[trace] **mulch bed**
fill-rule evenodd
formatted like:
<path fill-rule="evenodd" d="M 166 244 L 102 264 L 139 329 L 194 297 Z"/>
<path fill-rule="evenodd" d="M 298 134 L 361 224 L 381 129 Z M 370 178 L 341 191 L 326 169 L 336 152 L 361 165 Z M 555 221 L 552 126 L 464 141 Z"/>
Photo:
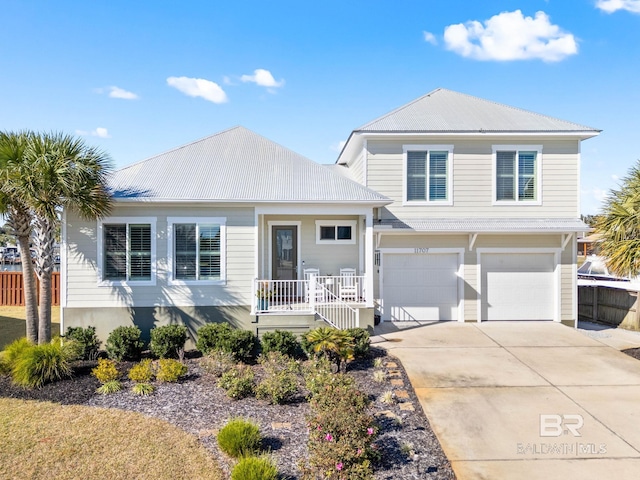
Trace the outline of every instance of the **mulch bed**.
<path fill-rule="evenodd" d="M 13 386 L 8 378 L 0 376 L 0 396 L 122 409 L 134 411 L 170 422 L 199 438 L 203 445 L 219 458 L 226 459 L 217 447 L 216 434 L 229 418 L 241 416 L 252 419 L 260 425 L 266 447 L 271 453 L 283 478 L 298 479 L 297 463 L 306 457 L 308 434 L 305 419 L 309 412 L 308 404 L 302 395 L 295 402 L 285 405 L 272 405 L 254 398 L 235 400 L 229 399 L 224 391 L 215 385 L 216 379 L 202 372 L 197 358 L 186 359 L 189 368 L 189 377 L 177 384 L 160 384 L 152 395 L 140 397 L 129 392 L 130 382 L 124 382 L 125 391 L 110 395 L 99 395 L 94 392 L 100 383 L 88 373 L 94 364 L 87 362 L 79 365 L 74 378 L 50 384 L 35 390 L 26 390 Z M 348 373 L 354 376 L 358 385 L 373 401 L 371 411 L 376 417 L 380 430 L 376 443 L 381 453 L 381 463 L 375 467 L 375 478 L 379 480 L 440 479 L 455 479 L 454 474 L 423 412 L 400 362 L 379 349 L 372 348 L 373 356 L 382 357 L 388 377 L 382 382 L 376 382 L 373 377 L 373 357 L 349 363 Z M 395 405 L 381 402 L 382 393 L 393 389 L 398 401 Z M 229 473 L 228 461 L 221 461 L 221 466 Z"/>
<path fill-rule="evenodd" d="M 640 360 L 640 348 L 632 348 L 630 349 L 622 350 L 622 352 L 636 359 Z"/>

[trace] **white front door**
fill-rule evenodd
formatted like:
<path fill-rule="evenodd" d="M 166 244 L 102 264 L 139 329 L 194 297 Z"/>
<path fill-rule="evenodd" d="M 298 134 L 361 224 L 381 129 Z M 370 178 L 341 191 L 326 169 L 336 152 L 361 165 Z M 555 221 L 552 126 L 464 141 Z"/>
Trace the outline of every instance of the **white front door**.
<path fill-rule="evenodd" d="M 458 254 L 435 254 L 385 254 L 383 261 L 383 287 L 382 318 L 386 321 L 431 320 L 458 320 L 458 273 L 459 263 Z"/>

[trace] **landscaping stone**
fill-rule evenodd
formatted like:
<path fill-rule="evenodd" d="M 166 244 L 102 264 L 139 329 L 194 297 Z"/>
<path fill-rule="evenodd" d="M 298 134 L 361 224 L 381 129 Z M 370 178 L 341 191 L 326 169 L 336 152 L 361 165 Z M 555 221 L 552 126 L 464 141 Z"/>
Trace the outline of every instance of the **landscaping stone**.
<path fill-rule="evenodd" d="M 290 429 L 292 425 L 290 422 L 273 422 L 272 421 L 271 426 L 273 430 L 286 429 Z"/>
<path fill-rule="evenodd" d="M 414 407 L 413 403 L 409 402 L 404 402 L 399 404 L 400 410 L 405 411 L 415 411 L 415 407 Z"/>
<path fill-rule="evenodd" d="M 409 393 L 405 390 L 397 390 L 393 393 L 395 393 L 396 398 L 401 399 L 408 399 L 409 397 Z"/>
<path fill-rule="evenodd" d="M 396 386 L 403 387 L 404 385 L 404 381 L 401 379 L 393 379 L 390 381 L 391 385 Z"/>

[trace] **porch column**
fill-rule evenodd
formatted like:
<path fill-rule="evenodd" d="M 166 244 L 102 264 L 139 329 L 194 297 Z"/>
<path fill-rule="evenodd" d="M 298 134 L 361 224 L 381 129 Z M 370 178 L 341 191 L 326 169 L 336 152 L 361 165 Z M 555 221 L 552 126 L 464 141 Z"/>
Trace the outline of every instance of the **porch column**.
<path fill-rule="evenodd" d="M 373 280 L 374 276 L 374 247 L 373 224 L 373 212 L 367 212 L 365 220 L 365 299 L 367 308 L 373 308 L 374 304 L 374 284 Z"/>

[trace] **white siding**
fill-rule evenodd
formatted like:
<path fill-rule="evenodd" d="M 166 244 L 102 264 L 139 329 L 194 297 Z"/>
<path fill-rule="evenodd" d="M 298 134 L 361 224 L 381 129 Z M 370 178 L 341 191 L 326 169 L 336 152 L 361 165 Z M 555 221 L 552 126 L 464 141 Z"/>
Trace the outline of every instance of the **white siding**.
<path fill-rule="evenodd" d="M 67 265 L 68 270 L 67 307 L 108 307 L 133 305 L 141 307 L 156 306 L 166 306 L 245 305 L 250 304 L 254 264 L 254 219 L 253 208 L 216 207 L 212 208 L 197 206 L 171 207 L 163 206 L 125 207 L 116 205 L 110 216 L 127 217 L 156 217 L 157 239 L 156 249 L 157 261 L 157 281 L 155 286 L 98 286 L 99 280 L 97 272 L 97 221 L 84 221 L 70 214 L 67 215 L 68 250 Z M 226 253 L 227 281 L 225 285 L 213 286 L 173 286 L 168 284 L 169 274 L 167 266 L 167 217 L 226 217 Z"/>
<path fill-rule="evenodd" d="M 369 187 L 395 201 L 384 210 L 383 218 L 466 217 L 480 216 L 491 217 L 578 217 L 578 160 L 579 144 L 578 140 L 534 137 L 507 138 L 503 137 L 463 138 L 456 140 L 444 137 L 405 137 L 395 140 L 368 140 L 367 174 Z M 415 206 L 402 205 L 403 191 L 403 144 L 454 144 L 453 163 L 453 205 Z M 493 205 L 492 145 L 507 144 L 543 144 L 542 159 L 542 205 Z"/>

